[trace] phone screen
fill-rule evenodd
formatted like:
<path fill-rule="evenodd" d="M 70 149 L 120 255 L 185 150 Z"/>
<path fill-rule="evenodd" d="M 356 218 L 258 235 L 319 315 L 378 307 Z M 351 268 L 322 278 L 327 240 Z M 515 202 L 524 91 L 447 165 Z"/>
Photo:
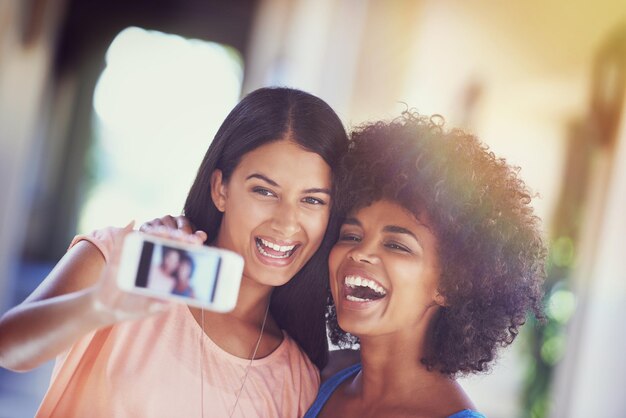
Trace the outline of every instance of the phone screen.
<path fill-rule="evenodd" d="M 135 286 L 147 289 L 160 294 L 169 294 L 192 298 L 204 302 L 214 303 L 217 286 L 217 278 L 220 272 L 221 258 L 219 254 L 189 251 L 153 242 L 143 241 L 140 258 L 135 279 Z"/>

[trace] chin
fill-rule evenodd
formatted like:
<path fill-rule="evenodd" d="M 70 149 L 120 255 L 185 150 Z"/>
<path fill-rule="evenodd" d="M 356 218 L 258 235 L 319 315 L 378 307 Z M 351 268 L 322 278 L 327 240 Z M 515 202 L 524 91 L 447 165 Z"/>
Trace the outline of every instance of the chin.
<path fill-rule="evenodd" d="M 361 335 L 367 335 L 366 329 L 368 328 L 365 324 L 359 323 L 355 318 L 354 320 L 346 318 L 346 315 L 342 313 L 342 314 L 337 313 L 337 321 L 341 329 L 351 334 L 360 338 Z M 340 318 L 343 317 L 343 319 Z"/>
<path fill-rule="evenodd" d="M 267 286 L 278 287 L 283 285 L 289 282 L 294 276 L 288 273 L 280 274 L 276 272 L 268 271 L 266 269 L 258 268 L 251 272 L 250 273 L 246 272 L 245 274 L 250 280 L 258 284 Z"/>
<path fill-rule="evenodd" d="M 274 287 L 279 287 L 289 282 L 293 277 L 294 276 L 284 277 L 276 277 L 276 275 L 270 275 L 266 278 L 261 278 L 257 281 L 262 284 Z"/>

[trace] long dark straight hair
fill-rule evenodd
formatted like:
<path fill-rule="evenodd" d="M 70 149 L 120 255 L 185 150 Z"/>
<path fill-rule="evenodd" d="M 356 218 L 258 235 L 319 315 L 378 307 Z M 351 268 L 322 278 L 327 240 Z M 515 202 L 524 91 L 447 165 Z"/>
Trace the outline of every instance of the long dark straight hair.
<path fill-rule="evenodd" d="M 210 193 L 210 177 L 217 168 L 222 171 L 224 182 L 228 180 L 244 155 L 265 144 L 279 140 L 289 138 L 307 150 L 320 155 L 333 171 L 339 160 L 347 150 L 347 136 L 341 121 L 329 105 L 319 98 L 299 90 L 287 88 L 263 88 L 250 93 L 237 104 L 225 119 L 206 153 L 186 200 L 183 213 L 195 226 L 208 234 L 207 243 L 213 242 L 217 236 L 222 219 L 222 214 L 213 203 Z M 327 364 L 328 348 L 324 313 L 328 295 L 328 269 L 327 262 L 330 250 L 337 238 L 340 214 L 332 207 L 326 234 L 318 250 L 299 272 L 287 283 L 273 290 L 270 307 L 273 318 L 300 346 L 316 366 L 321 369 Z M 306 175 L 306 173 L 294 173 L 294 175 Z"/>

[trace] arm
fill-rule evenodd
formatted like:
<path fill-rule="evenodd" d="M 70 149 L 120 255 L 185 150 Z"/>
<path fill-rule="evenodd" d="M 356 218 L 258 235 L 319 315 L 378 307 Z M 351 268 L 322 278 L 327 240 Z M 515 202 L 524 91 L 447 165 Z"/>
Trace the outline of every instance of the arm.
<path fill-rule="evenodd" d="M 111 259 L 106 263 L 102 254 L 94 245 L 87 241 L 80 241 L 70 249 L 39 286 L 26 300 L 3 315 L 0 321 L 0 366 L 16 371 L 24 371 L 34 368 L 62 352 L 87 333 L 123 320 L 141 318 L 164 309 L 169 305 L 150 298 L 128 294 L 118 290 L 114 279 L 117 272 L 117 264 L 122 239 L 133 227 L 129 226 L 115 235 Z"/>

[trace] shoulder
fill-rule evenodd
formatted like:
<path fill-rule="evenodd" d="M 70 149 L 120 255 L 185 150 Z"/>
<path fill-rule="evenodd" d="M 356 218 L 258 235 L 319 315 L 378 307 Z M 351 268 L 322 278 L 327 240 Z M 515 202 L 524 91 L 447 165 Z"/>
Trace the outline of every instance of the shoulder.
<path fill-rule="evenodd" d="M 476 412 L 476 408 L 471 399 L 459 383 L 455 380 L 441 375 L 431 382 L 431 390 L 426 400 L 423 400 L 424 404 L 417 406 L 420 408 L 425 405 L 428 405 L 429 411 L 434 415 L 441 416 L 445 416 L 449 418 L 485 418 L 482 414 Z"/>
<path fill-rule="evenodd" d="M 280 330 L 280 337 L 277 334 L 274 338 L 276 339 L 278 345 L 270 355 L 280 362 L 280 363 L 289 364 L 289 368 L 293 373 L 297 370 L 315 380 L 316 388 L 319 386 L 320 380 L 320 371 L 310 359 L 306 353 L 294 339 L 284 330 Z M 279 338 L 282 337 L 282 342 Z"/>
<path fill-rule="evenodd" d="M 329 360 L 327 366 L 320 372 L 321 382 L 325 381 L 340 371 L 359 362 L 360 362 L 360 350 L 344 349 L 334 350 L 329 352 Z"/>
<path fill-rule="evenodd" d="M 448 418 L 487 418 L 483 414 L 474 410 L 466 409 L 449 416 Z"/>
<path fill-rule="evenodd" d="M 120 244 L 124 236 L 124 228 L 112 227 L 106 227 L 104 228 L 95 230 L 87 234 L 80 234 L 75 236 L 69 246 L 68 250 L 72 248 L 81 241 L 86 241 L 90 243 L 98 249 L 105 261 L 109 259 L 114 247 Z"/>

